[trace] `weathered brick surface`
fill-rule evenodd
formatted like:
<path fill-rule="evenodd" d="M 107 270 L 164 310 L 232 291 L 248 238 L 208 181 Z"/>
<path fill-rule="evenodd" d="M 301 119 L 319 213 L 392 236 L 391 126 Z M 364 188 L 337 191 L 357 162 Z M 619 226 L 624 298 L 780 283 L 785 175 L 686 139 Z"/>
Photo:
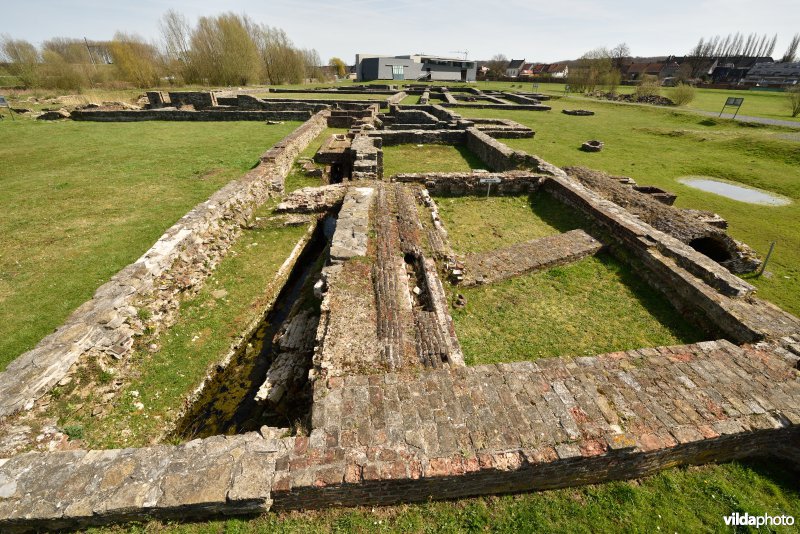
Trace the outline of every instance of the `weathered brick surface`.
<path fill-rule="evenodd" d="M 495 250 L 467 255 L 464 260 L 465 274 L 463 284 L 467 286 L 490 283 L 576 261 L 590 255 L 597 253 L 602 247 L 601 243 L 582 230 L 573 230 L 562 234 L 536 239 Z"/>
<path fill-rule="evenodd" d="M 151 517 L 206 516 L 272 510 L 309 509 L 340 505 L 371 505 L 560 487 L 642 476 L 670 466 L 773 454 L 789 460 L 796 459 L 800 425 L 800 373 L 769 345 L 738 347 L 724 340 L 687 345 L 636 350 L 590 357 L 560 358 L 488 366 L 447 368 L 422 372 L 334 377 L 316 382 L 311 436 L 275 440 L 255 433 L 197 440 L 178 447 L 160 446 L 141 449 L 26 454 L 0 461 L 0 530 L 10 532 L 78 526 Z"/>
<path fill-rule="evenodd" d="M 800 374 L 772 350 L 735 346 L 723 340 L 690 345 L 647 349 L 589 357 L 551 359 L 528 362 L 369 377 L 353 376 L 316 385 L 312 436 L 288 458 L 289 470 L 275 475 L 287 484 L 272 491 L 273 509 L 306 509 L 337 505 L 368 505 L 567 486 L 644 475 L 669 466 L 768 454 L 774 450 L 785 455 L 800 427 Z"/>

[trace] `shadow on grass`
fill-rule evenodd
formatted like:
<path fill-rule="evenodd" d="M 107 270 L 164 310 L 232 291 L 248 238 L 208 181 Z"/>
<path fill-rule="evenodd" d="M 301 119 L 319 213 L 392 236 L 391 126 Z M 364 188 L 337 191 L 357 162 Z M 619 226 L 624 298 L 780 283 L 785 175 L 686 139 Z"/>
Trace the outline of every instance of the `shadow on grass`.
<path fill-rule="evenodd" d="M 464 144 L 456 144 L 454 146 L 464 160 L 471 169 L 485 169 L 487 168 L 483 161 Z"/>
<path fill-rule="evenodd" d="M 622 284 L 626 286 L 644 309 L 683 343 L 693 343 L 710 340 L 715 338 L 699 326 L 689 321 L 676 310 L 663 294 L 653 287 L 644 279 L 634 272 L 633 268 L 625 262 L 619 260 L 607 252 L 602 252 L 596 255 L 596 259 L 608 269 L 616 274 Z"/>
<path fill-rule="evenodd" d="M 528 201 L 529 205 L 535 215 L 542 219 L 543 221 L 561 232 L 565 232 L 581 228 L 585 230 L 589 227 L 589 222 L 582 213 L 570 207 L 558 200 L 549 193 L 542 190 L 529 194 Z"/>

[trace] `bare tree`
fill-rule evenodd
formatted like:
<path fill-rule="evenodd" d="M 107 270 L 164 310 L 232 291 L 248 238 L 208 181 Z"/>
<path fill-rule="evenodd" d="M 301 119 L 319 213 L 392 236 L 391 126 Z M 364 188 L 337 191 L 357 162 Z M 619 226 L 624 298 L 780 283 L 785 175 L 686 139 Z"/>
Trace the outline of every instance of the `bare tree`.
<path fill-rule="evenodd" d="M 489 70 L 488 74 L 494 78 L 505 76 L 509 63 L 509 61 L 505 55 L 501 54 L 496 54 L 485 64 Z"/>
<path fill-rule="evenodd" d="M 580 92 L 593 92 L 599 85 L 611 85 L 611 91 L 615 89 L 620 80 L 612 75 L 614 71 L 612 53 L 607 48 L 601 47 L 590 51 L 584 54 L 570 70 L 569 84 L 572 90 Z"/>
<path fill-rule="evenodd" d="M 795 62 L 798 57 L 797 55 L 798 47 L 800 47 L 800 33 L 796 33 L 792 38 L 789 44 L 785 53 L 780 61 L 783 62 Z"/>
<path fill-rule="evenodd" d="M 631 56 L 630 49 L 626 43 L 621 43 L 614 47 L 611 51 L 611 55 L 614 68 L 618 70 L 622 67 L 622 62 L 627 58 Z"/>
<path fill-rule="evenodd" d="M 185 17 L 175 10 L 169 10 L 163 16 L 159 24 L 168 68 L 173 79 L 179 77 L 184 81 L 196 81 L 198 77 L 191 60 L 191 53 L 190 42 L 191 28 Z"/>
<path fill-rule="evenodd" d="M 274 28 L 264 25 L 261 29 L 261 37 L 259 43 L 259 50 L 269 84 L 278 84 L 289 83 L 293 84 L 300 83 L 305 75 L 305 61 L 303 56 L 295 47 L 285 32 L 279 28 Z"/>

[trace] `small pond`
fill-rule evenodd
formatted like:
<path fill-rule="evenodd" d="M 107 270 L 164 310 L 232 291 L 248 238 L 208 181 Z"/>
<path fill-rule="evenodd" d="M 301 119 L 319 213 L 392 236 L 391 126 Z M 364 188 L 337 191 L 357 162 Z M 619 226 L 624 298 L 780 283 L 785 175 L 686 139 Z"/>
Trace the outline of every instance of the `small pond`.
<path fill-rule="evenodd" d="M 754 204 L 774 206 L 782 206 L 790 204 L 792 201 L 787 198 L 764 191 L 738 185 L 708 177 L 696 176 L 689 176 L 677 179 L 679 182 L 691 187 L 739 201 Z"/>

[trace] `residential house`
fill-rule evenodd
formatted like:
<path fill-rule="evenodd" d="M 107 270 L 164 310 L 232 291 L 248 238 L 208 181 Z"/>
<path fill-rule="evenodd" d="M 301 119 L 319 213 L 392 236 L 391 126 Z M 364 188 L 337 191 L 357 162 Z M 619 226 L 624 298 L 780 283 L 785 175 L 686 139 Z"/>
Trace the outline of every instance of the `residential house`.
<path fill-rule="evenodd" d="M 533 67 L 536 65 L 533 63 L 525 63 L 522 67 L 519 74 L 520 77 L 531 77 L 533 74 Z"/>
<path fill-rule="evenodd" d="M 535 78 L 539 78 L 543 76 L 546 72 L 549 65 L 547 64 L 537 63 L 539 64 L 534 64 L 531 68 L 531 76 Z"/>
<path fill-rule="evenodd" d="M 774 60 L 770 57 L 759 57 L 738 56 L 732 57 L 717 58 L 715 63 L 711 69 L 710 78 L 713 83 L 738 83 L 744 79 L 755 65 L 763 63 L 771 64 Z"/>
<path fill-rule="evenodd" d="M 547 66 L 546 74 L 553 78 L 564 79 L 568 77 L 569 73 L 569 68 L 567 64 L 563 63 L 555 63 Z"/>
<path fill-rule="evenodd" d="M 509 63 L 508 67 L 506 69 L 506 76 L 512 78 L 516 78 L 519 76 L 523 66 L 525 63 L 525 59 L 516 60 L 512 59 Z"/>
<path fill-rule="evenodd" d="M 766 62 L 756 63 L 748 72 L 743 81 L 745 84 L 762 87 L 783 87 L 800 85 L 800 62 L 778 62 L 774 63 Z"/>
<path fill-rule="evenodd" d="M 624 80 L 633 81 L 637 81 L 641 80 L 647 76 L 654 76 L 660 78 L 667 77 L 664 73 L 666 64 L 662 62 L 642 62 L 640 63 L 631 63 L 622 66 L 622 75 Z M 672 71 L 673 73 L 677 71 L 678 66 L 675 62 L 675 67 Z"/>

